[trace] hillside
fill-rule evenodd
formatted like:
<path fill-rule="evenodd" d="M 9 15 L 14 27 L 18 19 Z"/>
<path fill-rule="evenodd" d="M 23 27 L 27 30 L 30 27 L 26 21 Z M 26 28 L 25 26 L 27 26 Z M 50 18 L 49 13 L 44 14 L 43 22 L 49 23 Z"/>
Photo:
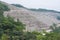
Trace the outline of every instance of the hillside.
<path fill-rule="evenodd" d="M 40 12 L 32 11 L 28 9 L 22 8 L 23 7 L 19 8 L 17 7 L 4 2 L 0 2 L 6 5 L 10 8 L 10 11 L 5 11 L 4 14 L 5 18 L 6 16 L 10 16 L 13 17 L 16 21 L 18 19 L 25 24 L 26 24 L 26 31 L 41 31 L 42 29 L 49 30 L 49 26 L 53 24 L 54 23 L 58 24 L 59 22 L 60 24 L 60 22 L 56 17 L 60 15 L 60 14 L 53 12 L 45 12 L 47 11 L 43 12 Z"/>
<path fill-rule="evenodd" d="M 60 13 L 59 11 L 53 10 L 46 9 L 40 8 L 36 9 L 32 8 L 27 8 L 19 4 L 11 4 L 11 5 L 21 8 L 25 8 L 32 11 L 43 12 L 49 12 Z"/>
<path fill-rule="evenodd" d="M 43 9 L 44 8 L 35 9 L 31 8 L 33 9 L 30 8 L 27 8 L 19 4 L 11 4 L 13 5 L 20 8 L 24 8 L 30 10 L 31 11 L 40 12 L 44 12 L 45 15 L 46 13 L 50 15 L 55 16 L 59 21 L 60 19 L 60 12 L 55 10 Z M 52 13 L 53 13 L 53 14 L 52 15 Z"/>

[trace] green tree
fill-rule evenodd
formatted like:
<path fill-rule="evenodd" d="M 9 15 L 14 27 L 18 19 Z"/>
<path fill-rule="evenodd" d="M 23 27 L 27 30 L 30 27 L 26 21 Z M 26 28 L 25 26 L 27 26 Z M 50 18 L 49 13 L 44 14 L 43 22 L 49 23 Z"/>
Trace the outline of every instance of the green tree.
<path fill-rule="evenodd" d="M 52 32 L 56 32 L 59 33 L 60 31 L 60 27 L 58 26 L 56 26 L 58 25 L 54 23 L 51 27 L 50 25 L 50 29 L 52 29 Z"/>
<path fill-rule="evenodd" d="M 7 5 L 6 5 L 1 2 L 0 3 L 0 9 L 4 10 L 2 11 L 6 11 L 10 10 Z"/>
<path fill-rule="evenodd" d="M 46 36 L 45 40 L 60 40 L 60 33 L 58 33 L 54 32 L 56 33 L 51 33 L 44 35 Z"/>
<path fill-rule="evenodd" d="M 8 37 L 5 33 L 4 35 L 3 33 L 2 38 L 1 40 L 8 40 Z"/>

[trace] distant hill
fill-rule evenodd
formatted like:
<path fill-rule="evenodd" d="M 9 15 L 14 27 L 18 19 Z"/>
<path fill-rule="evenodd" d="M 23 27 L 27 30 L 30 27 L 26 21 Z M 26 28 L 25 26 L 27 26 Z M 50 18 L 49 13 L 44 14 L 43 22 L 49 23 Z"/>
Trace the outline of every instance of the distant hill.
<path fill-rule="evenodd" d="M 54 23 L 58 24 L 59 22 L 60 24 L 60 22 L 57 18 L 57 16 L 60 16 L 60 14 L 59 13 L 50 11 L 49 13 L 49 11 L 47 12 L 46 10 L 44 11 L 45 10 L 41 11 L 32 11 L 31 9 L 23 7 L 24 6 L 20 6 L 18 7 L 4 2 L 0 2 L 8 6 L 10 10 L 11 11 L 6 11 L 4 12 L 4 16 L 7 17 L 7 15 L 13 17 L 15 20 L 15 22 L 17 18 L 18 19 L 25 24 L 26 24 L 26 31 L 40 31 L 44 29 L 47 30 L 49 30 L 49 27 Z M 40 9 L 39 8 L 39 10 L 40 10 Z M 42 10 L 42 9 L 41 8 L 41 10 Z"/>
<path fill-rule="evenodd" d="M 19 4 L 11 4 L 11 5 L 21 8 L 27 8 Z"/>
<path fill-rule="evenodd" d="M 28 8 L 27 9 L 31 10 L 32 11 L 43 12 L 49 12 L 60 13 L 60 12 L 54 10 L 44 9 L 43 8 L 35 9 L 31 8 L 33 9 Z M 23 6 L 19 4 L 11 4 L 13 5 L 20 8 L 26 8 L 26 7 Z"/>
<path fill-rule="evenodd" d="M 49 12 L 60 13 L 60 12 L 54 10 L 44 9 L 41 8 L 37 9 L 29 9 L 33 11 L 44 12 Z"/>

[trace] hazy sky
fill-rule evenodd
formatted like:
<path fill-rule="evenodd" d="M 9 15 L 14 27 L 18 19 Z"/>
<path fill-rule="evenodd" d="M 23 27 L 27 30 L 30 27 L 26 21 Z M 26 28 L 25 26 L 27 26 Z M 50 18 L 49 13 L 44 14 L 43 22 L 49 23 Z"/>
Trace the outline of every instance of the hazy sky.
<path fill-rule="evenodd" d="M 26 7 L 31 8 L 44 8 L 51 9 L 55 10 L 60 11 L 60 0 L 2 0 L 0 1 L 4 1 L 11 4 L 13 3 L 17 4 L 15 3 L 20 4 Z"/>

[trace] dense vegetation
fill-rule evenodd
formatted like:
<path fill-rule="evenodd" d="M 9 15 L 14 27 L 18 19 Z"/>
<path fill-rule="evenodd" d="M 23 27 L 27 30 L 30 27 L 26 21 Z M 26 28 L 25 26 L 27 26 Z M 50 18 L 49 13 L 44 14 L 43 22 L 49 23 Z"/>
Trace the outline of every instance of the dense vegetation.
<path fill-rule="evenodd" d="M 60 20 L 60 16 L 57 16 L 57 19 Z"/>
<path fill-rule="evenodd" d="M 5 11 L 11 10 L 6 6 L 6 5 L 0 2 L 0 11 L 1 9 Z"/>
<path fill-rule="evenodd" d="M 6 7 L 3 7 L 4 5 L 3 4 L 0 4 L 0 40 L 60 40 L 60 27 L 57 27 L 57 25 L 56 24 L 54 24 L 51 26 L 51 29 L 54 31 L 51 31 L 51 32 L 47 33 L 48 32 L 42 31 L 42 32 L 36 32 L 34 31 L 34 32 L 25 32 L 25 31 L 23 31 L 25 29 L 25 25 L 22 22 L 19 21 L 19 19 L 17 19 L 17 21 L 14 21 L 14 19 L 9 16 L 8 17 L 4 17 L 4 15 L 3 15 L 3 11 L 8 11 L 7 9 L 10 9 L 5 5 Z M 45 35 L 43 35 L 43 32 Z M 7 7 L 7 8 L 6 8 Z"/>

